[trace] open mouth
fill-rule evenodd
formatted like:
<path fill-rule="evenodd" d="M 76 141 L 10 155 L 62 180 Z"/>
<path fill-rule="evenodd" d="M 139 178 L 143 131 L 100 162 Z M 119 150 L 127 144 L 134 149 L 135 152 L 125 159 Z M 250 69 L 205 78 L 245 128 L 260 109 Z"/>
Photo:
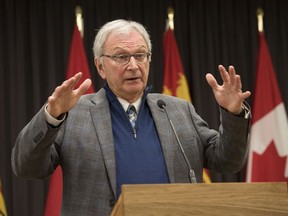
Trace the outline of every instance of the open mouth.
<path fill-rule="evenodd" d="M 129 78 L 126 80 L 130 81 L 133 81 L 139 79 L 139 77 L 134 77 L 133 78 Z"/>

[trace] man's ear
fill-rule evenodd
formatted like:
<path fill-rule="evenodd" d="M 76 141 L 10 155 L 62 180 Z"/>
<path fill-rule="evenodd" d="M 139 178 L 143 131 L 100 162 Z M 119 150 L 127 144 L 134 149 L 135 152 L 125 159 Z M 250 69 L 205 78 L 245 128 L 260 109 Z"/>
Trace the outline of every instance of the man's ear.
<path fill-rule="evenodd" d="M 104 69 L 104 64 L 102 63 L 101 62 L 99 59 L 95 58 L 94 61 L 94 63 L 97 69 L 98 73 L 101 77 L 104 81 L 106 79 L 106 75 Z"/>

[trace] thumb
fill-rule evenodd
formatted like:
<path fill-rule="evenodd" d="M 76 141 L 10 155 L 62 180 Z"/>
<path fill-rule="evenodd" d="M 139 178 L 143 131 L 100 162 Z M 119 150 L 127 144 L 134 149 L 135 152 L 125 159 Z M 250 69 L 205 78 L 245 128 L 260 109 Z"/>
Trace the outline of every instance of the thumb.
<path fill-rule="evenodd" d="M 245 91 L 247 92 L 242 93 L 242 96 L 244 100 L 251 96 L 251 92 L 249 91 Z"/>
<path fill-rule="evenodd" d="M 207 75 L 206 73 L 206 79 L 208 83 L 213 89 L 217 87 L 218 85 L 216 80 L 212 74 L 208 73 Z"/>

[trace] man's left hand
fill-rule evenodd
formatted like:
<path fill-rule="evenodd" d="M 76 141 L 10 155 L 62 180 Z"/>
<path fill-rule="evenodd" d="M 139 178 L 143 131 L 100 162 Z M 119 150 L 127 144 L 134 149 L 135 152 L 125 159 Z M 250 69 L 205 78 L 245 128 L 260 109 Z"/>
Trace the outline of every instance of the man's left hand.
<path fill-rule="evenodd" d="M 222 85 L 219 85 L 213 75 L 209 73 L 206 75 L 206 79 L 208 83 L 212 88 L 217 102 L 220 106 L 232 113 L 236 115 L 240 114 L 242 110 L 242 105 L 243 101 L 251 95 L 251 92 L 249 91 L 242 92 L 242 85 L 241 80 L 239 75 L 237 75 L 235 70 L 233 66 L 229 66 L 229 72 L 227 71 L 226 70 L 224 66 L 220 65 L 218 67 L 223 83 Z"/>

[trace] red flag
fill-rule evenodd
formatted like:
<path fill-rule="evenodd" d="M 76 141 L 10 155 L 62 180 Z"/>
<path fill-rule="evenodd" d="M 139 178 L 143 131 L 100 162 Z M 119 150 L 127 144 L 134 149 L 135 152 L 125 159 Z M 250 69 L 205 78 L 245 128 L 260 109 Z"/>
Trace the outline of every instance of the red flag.
<path fill-rule="evenodd" d="M 73 77 L 76 73 L 81 72 L 82 72 L 82 76 L 77 86 L 75 87 L 79 87 L 79 83 L 80 85 L 84 80 L 88 78 L 91 79 L 91 76 L 86 56 L 81 36 L 80 32 L 78 29 L 77 25 L 75 23 L 74 30 L 71 45 L 68 66 L 66 76 L 67 79 Z M 89 89 L 88 89 L 86 93 L 94 93 L 94 88 L 92 84 Z"/>
<path fill-rule="evenodd" d="M 66 75 L 66 79 L 74 76 L 77 72 L 82 72 L 82 76 L 76 88 L 86 79 L 91 77 L 89 68 L 82 40 L 80 33 L 76 24 L 75 23 L 72 39 L 69 59 L 67 71 Z M 62 202 L 62 188 L 63 184 L 62 177 L 62 170 L 60 166 L 58 166 L 52 175 L 50 179 L 50 183 L 47 197 L 45 210 L 44 215 L 47 216 L 59 216 L 61 208 Z M 92 84 L 86 93 L 92 93 L 95 91 Z"/>
<path fill-rule="evenodd" d="M 172 95 L 186 100 L 191 102 L 191 99 L 187 82 L 184 72 L 177 45 L 176 40 L 174 36 L 174 33 L 170 28 L 165 32 L 164 37 L 164 72 L 163 93 L 168 95 Z"/>
<path fill-rule="evenodd" d="M 184 72 L 182 64 L 177 45 L 175 37 L 173 31 L 169 28 L 164 35 L 164 75 L 163 90 L 163 94 L 172 95 L 186 100 L 191 102 L 191 98 L 190 96 L 188 84 Z M 203 170 L 203 179 L 205 183 L 211 183 L 207 170 Z"/>
<path fill-rule="evenodd" d="M 263 182 L 288 181 L 288 122 L 284 104 L 280 92 L 271 58 L 269 52 L 263 31 L 262 33 L 259 33 L 259 51 L 257 65 L 257 69 L 255 90 L 252 114 L 252 122 L 250 142 L 250 149 L 246 177 L 248 182 Z"/>

